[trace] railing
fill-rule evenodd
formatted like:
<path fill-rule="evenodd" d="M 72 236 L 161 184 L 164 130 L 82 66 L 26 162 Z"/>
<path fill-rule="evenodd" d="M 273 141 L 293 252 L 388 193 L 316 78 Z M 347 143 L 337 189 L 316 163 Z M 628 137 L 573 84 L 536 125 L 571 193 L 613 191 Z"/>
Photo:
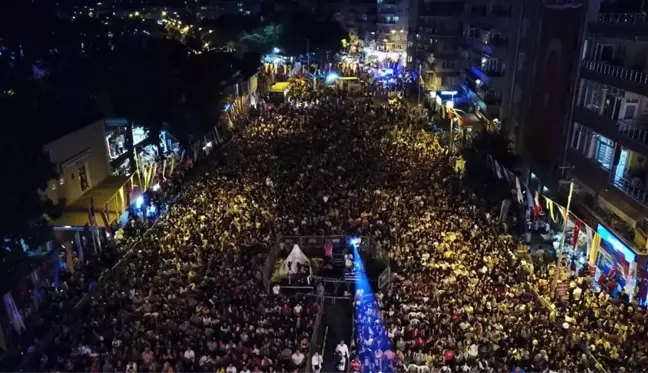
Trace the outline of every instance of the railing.
<path fill-rule="evenodd" d="M 648 131 L 644 128 L 639 127 L 632 123 L 632 121 L 623 119 L 617 120 L 618 126 L 618 132 L 623 135 L 630 138 L 642 143 L 648 143 Z"/>
<path fill-rule="evenodd" d="M 646 191 L 644 187 L 635 185 L 630 181 L 622 177 L 617 179 L 614 175 L 614 173 L 612 173 L 611 181 L 613 185 L 633 198 L 638 201 L 645 204 L 646 202 Z"/>
<path fill-rule="evenodd" d="M 605 24 L 622 25 L 637 25 L 644 24 L 648 23 L 648 15 L 645 13 L 603 13 L 599 14 L 597 22 Z"/>
<path fill-rule="evenodd" d="M 606 75 L 612 76 L 642 84 L 648 84 L 648 74 L 643 72 L 630 69 L 624 67 L 611 65 L 606 63 L 595 61 L 585 61 L 583 65 L 586 69 L 592 71 Z"/>

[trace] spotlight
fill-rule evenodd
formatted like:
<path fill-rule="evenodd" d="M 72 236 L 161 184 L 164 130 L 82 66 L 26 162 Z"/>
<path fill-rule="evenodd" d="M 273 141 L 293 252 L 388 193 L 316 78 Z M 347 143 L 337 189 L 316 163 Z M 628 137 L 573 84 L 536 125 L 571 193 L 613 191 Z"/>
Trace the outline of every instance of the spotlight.
<path fill-rule="evenodd" d="M 138 209 L 142 207 L 144 203 L 144 200 L 143 196 L 139 196 L 136 200 L 135 204 Z"/>

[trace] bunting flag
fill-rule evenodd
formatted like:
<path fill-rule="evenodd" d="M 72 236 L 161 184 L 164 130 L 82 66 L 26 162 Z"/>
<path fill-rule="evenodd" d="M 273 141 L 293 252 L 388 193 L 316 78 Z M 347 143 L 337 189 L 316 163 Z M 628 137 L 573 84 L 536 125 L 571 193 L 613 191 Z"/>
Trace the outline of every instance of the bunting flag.
<path fill-rule="evenodd" d="M 494 171 L 494 165 L 492 156 L 489 154 L 487 154 L 487 159 L 489 168 Z"/>
<path fill-rule="evenodd" d="M 502 202 L 502 203 L 500 211 L 499 220 L 503 222 L 506 220 L 506 217 L 508 213 L 508 211 L 512 203 L 511 199 L 507 199 Z"/>
<path fill-rule="evenodd" d="M 77 248 L 77 253 L 79 260 L 80 265 L 83 265 L 85 261 L 84 260 L 84 249 L 81 241 L 80 234 L 79 232 L 75 232 L 75 244 Z"/>
<path fill-rule="evenodd" d="M 185 156 L 186 150 L 183 150 L 182 152 L 178 163 L 181 164 L 182 164 L 183 161 Z"/>
<path fill-rule="evenodd" d="M 166 175 L 165 175 L 167 163 L 167 159 L 165 158 L 163 162 L 162 172 L 161 176 L 163 181 L 167 180 L 166 179 Z"/>
<path fill-rule="evenodd" d="M 531 190 L 529 189 L 528 185 L 526 185 L 527 203 L 527 208 L 532 209 L 533 209 L 534 205 L 534 203 Z"/>
<path fill-rule="evenodd" d="M 546 200 L 547 200 L 548 209 L 550 214 L 551 219 L 555 222 L 556 220 L 554 213 L 553 205 L 554 207 L 553 201 L 547 198 Z"/>
<path fill-rule="evenodd" d="M 594 233 L 594 231 L 589 225 L 585 225 L 587 238 L 588 248 L 591 247 L 592 242 Z"/>
<path fill-rule="evenodd" d="M 557 204 L 560 214 L 561 218 L 562 216 L 563 221 L 565 221 L 567 220 L 566 211 L 562 206 L 558 205 Z"/>
<path fill-rule="evenodd" d="M 170 165 L 170 169 L 169 173 L 171 177 L 173 174 L 174 169 L 175 165 L 175 158 L 172 158 L 171 161 Z"/>
<path fill-rule="evenodd" d="M 577 217 L 575 217 L 575 223 L 573 232 L 572 243 L 572 247 L 576 250 L 578 246 L 579 236 L 580 232 L 582 228 L 583 224 L 582 220 Z"/>
<path fill-rule="evenodd" d="M 495 164 L 496 171 L 497 175 L 500 180 L 502 179 L 502 173 L 500 165 L 497 161 L 498 160 L 494 160 Z"/>
<path fill-rule="evenodd" d="M 524 202 L 524 200 L 519 179 L 518 177 L 515 177 L 516 188 L 517 194 L 517 199 L 518 203 L 523 204 Z"/>
<path fill-rule="evenodd" d="M 97 224 L 95 214 L 94 201 L 92 196 L 90 199 L 88 214 L 88 222 L 90 226 L 97 226 Z"/>
<path fill-rule="evenodd" d="M 535 193 L 533 208 L 533 216 L 534 220 L 539 214 L 541 210 L 541 207 L 539 201 L 539 193 L 537 190 Z"/>

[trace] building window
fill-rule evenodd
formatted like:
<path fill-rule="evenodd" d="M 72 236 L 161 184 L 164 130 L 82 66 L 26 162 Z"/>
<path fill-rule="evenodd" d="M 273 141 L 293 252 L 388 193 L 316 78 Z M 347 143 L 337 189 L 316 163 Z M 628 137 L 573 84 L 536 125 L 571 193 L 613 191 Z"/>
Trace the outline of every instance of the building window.
<path fill-rule="evenodd" d="M 595 151 L 594 156 L 595 161 L 604 169 L 609 171 L 612 166 L 614 154 L 614 142 L 611 140 L 600 135 L 596 135 Z"/>
<path fill-rule="evenodd" d="M 394 15 L 393 20 L 395 23 L 398 22 L 399 22 L 399 16 L 395 16 Z"/>
<path fill-rule="evenodd" d="M 84 163 L 84 165 L 78 168 L 79 182 L 81 192 L 85 192 L 89 187 L 89 182 L 88 178 L 86 165 Z"/>

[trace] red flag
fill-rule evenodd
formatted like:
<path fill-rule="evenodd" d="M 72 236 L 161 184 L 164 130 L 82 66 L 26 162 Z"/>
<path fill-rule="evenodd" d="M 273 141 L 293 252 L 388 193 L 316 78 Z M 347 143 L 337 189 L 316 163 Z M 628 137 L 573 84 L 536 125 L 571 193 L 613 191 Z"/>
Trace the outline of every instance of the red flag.
<path fill-rule="evenodd" d="M 572 240 L 572 246 L 576 251 L 578 242 L 580 230 L 582 229 L 583 224 L 582 220 L 576 217 Z"/>

